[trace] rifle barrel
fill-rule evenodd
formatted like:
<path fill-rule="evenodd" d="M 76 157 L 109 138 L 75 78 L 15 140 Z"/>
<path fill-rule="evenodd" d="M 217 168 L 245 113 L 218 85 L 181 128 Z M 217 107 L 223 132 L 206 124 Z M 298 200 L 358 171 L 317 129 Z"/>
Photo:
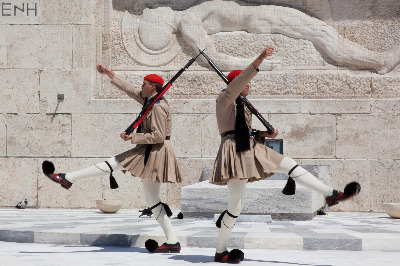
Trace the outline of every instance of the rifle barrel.
<path fill-rule="evenodd" d="M 262 116 L 258 111 L 250 102 L 247 98 L 243 97 L 241 97 L 242 100 L 253 114 L 258 118 L 267 129 L 267 131 L 269 134 L 273 134 L 275 130 L 274 129 Z M 201 53 L 206 60 L 207 60 L 210 65 L 216 72 L 224 81 L 227 85 L 229 83 L 227 78 L 218 68 L 212 61 L 204 52 L 204 50 L 199 52 Z"/>

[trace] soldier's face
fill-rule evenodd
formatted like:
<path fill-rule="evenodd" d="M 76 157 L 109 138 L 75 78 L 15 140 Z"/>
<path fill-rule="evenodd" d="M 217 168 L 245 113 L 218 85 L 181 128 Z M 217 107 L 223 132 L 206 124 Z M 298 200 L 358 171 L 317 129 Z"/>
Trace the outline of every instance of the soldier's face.
<path fill-rule="evenodd" d="M 141 93 L 143 97 L 147 98 L 155 94 L 155 88 L 156 88 L 155 84 L 151 84 L 146 80 L 144 80 L 142 86 L 142 88 Z"/>
<path fill-rule="evenodd" d="M 251 85 L 252 84 L 248 83 L 245 88 L 241 93 L 240 95 L 244 97 L 246 97 L 249 93 Z"/>

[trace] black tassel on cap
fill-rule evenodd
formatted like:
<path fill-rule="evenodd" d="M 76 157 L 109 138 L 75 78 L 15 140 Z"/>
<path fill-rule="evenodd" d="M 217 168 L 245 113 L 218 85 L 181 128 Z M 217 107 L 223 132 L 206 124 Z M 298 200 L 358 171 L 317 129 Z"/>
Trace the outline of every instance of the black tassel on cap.
<path fill-rule="evenodd" d="M 110 188 L 113 189 L 117 189 L 119 187 L 117 183 L 115 178 L 114 178 L 112 174 L 113 172 L 113 170 L 110 164 L 106 161 L 105 162 L 108 166 L 109 167 L 111 172 L 110 173 L 110 178 L 109 176 L 110 182 Z"/>
<path fill-rule="evenodd" d="M 235 130 L 235 134 L 236 152 L 241 152 L 245 151 L 250 150 L 250 138 L 249 129 L 247 123 L 246 124 L 244 105 L 243 100 L 242 100 L 239 95 L 236 101 L 237 108 L 236 113 Z"/>

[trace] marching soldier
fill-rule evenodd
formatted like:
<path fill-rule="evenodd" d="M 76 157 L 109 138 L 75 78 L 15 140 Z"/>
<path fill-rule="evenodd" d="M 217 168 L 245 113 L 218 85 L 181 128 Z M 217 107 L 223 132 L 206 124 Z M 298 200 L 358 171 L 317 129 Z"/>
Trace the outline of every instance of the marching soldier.
<path fill-rule="evenodd" d="M 110 158 L 104 162 L 98 163 L 85 169 L 79 171 L 67 173 L 54 173 L 55 169 L 53 163 L 48 161 L 44 161 L 42 166 L 44 174 L 53 181 L 60 184 L 63 188 L 68 189 L 78 181 L 88 178 L 100 178 L 107 173 L 111 173 L 114 171 L 128 171 L 134 176 L 141 177 L 144 190 L 144 195 L 149 208 L 145 210 L 147 215 L 152 212 L 166 235 L 166 242 L 160 246 L 153 240 L 146 241 L 146 246 L 150 252 L 159 253 L 180 253 L 181 247 L 173 229 L 169 218 L 172 214 L 167 204 L 161 202 L 160 197 L 160 189 L 161 183 L 181 183 L 182 180 L 173 148 L 170 139 L 172 124 L 170 108 L 163 96 L 158 102 L 154 104 L 141 123 L 138 128 L 137 133 L 128 135 L 124 131 L 119 136 L 125 141 L 131 141 L 132 144 L 137 144 L 134 148 Z M 99 64 L 97 67 L 98 72 L 106 75 L 111 78 L 111 83 L 137 101 L 145 106 L 148 101 L 163 89 L 163 79 L 159 76 L 155 74 L 150 74 L 144 77 L 143 83 L 140 90 L 130 83 L 119 76 L 103 65 Z M 114 181 L 114 186 L 118 187 L 111 174 L 110 181 Z"/>
<path fill-rule="evenodd" d="M 359 184 L 355 182 L 348 184 L 343 192 L 337 191 L 323 183 L 302 167 L 298 166 L 295 161 L 276 152 L 263 144 L 262 139 L 267 138 L 274 138 L 279 134 L 276 129 L 271 135 L 266 131 L 256 131 L 251 129 L 251 111 L 246 107 L 241 99 L 249 94 L 251 79 L 257 74 L 260 64 L 269 56 L 273 55 L 274 47 L 268 47 L 244 70 L 233 70 L 227 77 L 229 84 L 217 97 L 216 106 L 216 112 L 218 128 L 221 135 L 221 142 L 214 166 L 213 173 L 209 183 L 220 185 L 227 185 L 228 193 L 228 207 L 220 216 L 217 222 L 219 228 L 219 236 L 214 259 L 216 262 L 229 263 L 239 263 L 244 257 L 243 252 L 237 249 L 228 252 L 227 244 L 230 233 L 243 207 L 245 198 L 245 191 L 247 182 L 252 182 L 267 178 L 275 173 L 287 173 L 296 182 L 325 196 L 328 205 L 332 206 L 357 194 L 361 189 Z"/>

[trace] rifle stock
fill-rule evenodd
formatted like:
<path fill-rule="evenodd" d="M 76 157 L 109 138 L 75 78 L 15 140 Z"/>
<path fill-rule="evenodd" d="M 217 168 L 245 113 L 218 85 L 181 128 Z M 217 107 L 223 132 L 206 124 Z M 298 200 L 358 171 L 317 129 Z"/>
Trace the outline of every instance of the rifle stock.
<path fill-rule="evenodd" d="M 140 124 L 143 120 L 152 107 L 164 94 L 171 86 L 174 81 L 194 62 L 201 53 L 203 51 L 199 51 L 201 52 L 194 58 L 191 58 L 186 65 L 182 68 L 169 80 L 167 84 L 165 84 L 161 92 L 157 93 L 146 105 L 139 114 L 138 116 L 132 124 L 124 131 L 126 135 L 130 135 Z"/>
<path fill-rule="evenodd" d="M 273 134 L 275 130 L 274 129 L 263 117 L 258 111 L 250 102 L 246 97 L 243 97 L 241 96 L 242 101 L 245 103 L 248 108 L 261 122 L 267 129 L 267 131 L 269 134 Z M 229 83 L 227 78 L 218 68 L 204 52 L 204 50 L 199 52 L 201 53 L 206 60 L 207 60 L 210 65 L 216 72 L 224 81 L 227 85 Z"/>

